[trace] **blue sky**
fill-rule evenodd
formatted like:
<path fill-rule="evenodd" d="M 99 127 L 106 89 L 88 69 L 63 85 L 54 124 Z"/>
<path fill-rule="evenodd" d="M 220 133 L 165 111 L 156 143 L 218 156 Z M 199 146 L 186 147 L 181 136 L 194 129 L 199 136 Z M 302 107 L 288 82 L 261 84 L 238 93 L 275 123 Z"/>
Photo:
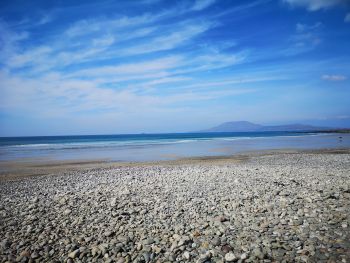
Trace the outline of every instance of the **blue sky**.
<path fill-rule="evenodd" d="M 350 2 L 346 0 L 267 0 L 245 1 L 217 0 L 169 1 L 163 0 L 113 1 L 11 1 L 3 0 L 0 4 L 0 136 L 79 134 L 106 134 L 150 132 L 182 132 L 202 129 L 228 121 L 247 120 L 263 124 L 275 124 L 305 122 L 338 125 L 350 125 Z"/>

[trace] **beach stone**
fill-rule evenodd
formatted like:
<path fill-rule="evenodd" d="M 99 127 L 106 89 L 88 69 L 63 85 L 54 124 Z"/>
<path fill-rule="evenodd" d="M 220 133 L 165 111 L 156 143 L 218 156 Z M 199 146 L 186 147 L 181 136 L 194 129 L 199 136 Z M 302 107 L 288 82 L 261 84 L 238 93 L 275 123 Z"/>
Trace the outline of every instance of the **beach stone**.
<path fill-rule="evenodd" d="M 247 259 L 247 255 L 248 254 L 244 253 L 242 255 L 241 253 L 240 259 L 243 260 Z"/>
<path fill-rule="evenodd" d="M 212 255 L 210 251 L 206 251 L 205 253 L 201 254 L 199 258 L 196 262 L 198 263 L 202 263 L 206 262 L 206 261 L 211 259 Z"/>
<path fill-rule="evenodd" d="M 211 242 L 213 246 L 219 246 L 221 244 L 221 240 L 219 238 L 215 237 L 216 238 L 213 238 Z"/>
<path fill-rule="evenodd" d="M 264 254 L 260 248 L 256 248 L 252 251 L 252 255 L 256 258 L 260 259 L 264 259 Z"/>
<path fill-rule="evenodd" d="M 31 255 L 32 260 L 33 259 L 35 259 L 39 258 L 39 254 L 38 253 L 34 251 Z"/>
<path fill-rule="evenodd" d="M 183 254 L 183 257 L 187 260 L 191 259 L 190 258 L 190 253 L 187 251 L 186 250 Z"/>
<path fill-rule="evenodd" d="M 10 247 L 11 246 L 11 242 L 8 240 L 6 239 L 2 241 L 1 244 L 1 248 L 4 250 Z"/>
<path fill-rule="evenodd" d="M 225 245 L 221 247 L 221 249 L 225 254 L 230 252 L 232 249 L 229 245 Z"/>
<path fill-rule="evenodd" d="M 236 260 L 236 256 L 231 252 L 230 252 L 226 254 L 225 255 L 225 260 L 228 262 L 232 262 Z"/>
<path fill-rule="evenodd" d="M 77 249 L 68 254 L 68 257 L 73 259 L 77 257 L 78 255 L 79 257 L 80 251 L 81 250 Z"/>
<path fill-rule="evenodd" d="M 144 243 L 142 244 L 149 245 L 150 245 L 154 243 L 154 239 L 150 238 L 148 238 L 142 242 Z"/>
<path fill-rule="evenodd" d="M 68 209 L 64 210 L 64 215 L 68 215 L 72 212 L 71 209 Z"/>
<path fill-rule="evenodd" d="M 142 254 L 143 258 L 144 258 L 145 262 L 149 262 L 150 260 L 150 253 L 146 252 Z"/>
<path fill-rule="evenodd" d="M 115 207 L 117 203 L 117 198 L 112 198 L 110 203 L 111 207 Z"/>
<path fill-rule="evenodd" d="M 106 231 L 105 233 L 104 231 L 104 236 L 107 237 L 109 237 L 113 235 L 114 233 L 114 231 Z"/>
<path fill-rule="evenodd" d="M 188 262 L 342 262 L 347 256 L 349 230 L 347 208 L 350 200 L 349 153 L 300 153 L 276 153 L 247 156 L 238 162 L 227 159 L 194 162 L 190 161 L 167 164 L 159 163 L 107 166 L 65 171 L 34 177 L 0 182 L 0 198 L 1 236 L 0 250 L 5 262 Z M 63 216 L 66 210 L 70 210 L 67 216 Z M 125 188 L 130 193 L 124 194 Z"/>

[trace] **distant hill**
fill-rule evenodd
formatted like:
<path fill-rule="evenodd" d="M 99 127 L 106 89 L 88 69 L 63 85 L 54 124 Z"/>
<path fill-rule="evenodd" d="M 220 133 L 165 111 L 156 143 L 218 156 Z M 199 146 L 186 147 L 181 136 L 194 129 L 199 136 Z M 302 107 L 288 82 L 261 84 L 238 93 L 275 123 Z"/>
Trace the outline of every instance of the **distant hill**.
<path fill-rule="evenodd" d="M 198 132 L 253 132 L 276 131 L 316 131 L 327 130 L 330 128 L 324 127 L 320 127 L 308 125 L 300 124 L 293 124 L 273 126 L 266 126 L 249 122 L 247 121 L 235 121 L 231 122 L 226 122 L 219 125 L 215 127 L 200 131 Z"/>

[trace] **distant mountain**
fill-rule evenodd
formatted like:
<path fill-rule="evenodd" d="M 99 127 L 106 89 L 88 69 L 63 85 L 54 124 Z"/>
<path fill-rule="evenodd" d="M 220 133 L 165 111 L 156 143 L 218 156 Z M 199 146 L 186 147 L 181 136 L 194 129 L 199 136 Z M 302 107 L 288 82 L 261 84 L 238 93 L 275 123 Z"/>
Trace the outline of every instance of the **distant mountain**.
<path fill-rule="evenodd" d="M 198 132 L 253 132 L 276 131 L 315 131 L 326 130 L 330 128 L 324 127 L 320 127 L 308 125 L 300 124 L 279 125 L 277 126 L 266 126 L 249 122 L 247 121 L 234 121 L 232 122 L 226 122 L 215 127 L 208 129 L 200 131 Z"/>

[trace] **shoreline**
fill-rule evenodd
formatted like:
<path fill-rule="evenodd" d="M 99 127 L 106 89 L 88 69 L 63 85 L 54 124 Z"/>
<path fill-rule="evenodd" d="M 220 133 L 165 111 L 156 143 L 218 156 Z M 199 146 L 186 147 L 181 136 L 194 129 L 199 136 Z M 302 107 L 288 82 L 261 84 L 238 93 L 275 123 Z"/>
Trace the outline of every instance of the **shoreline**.
<path fill-rule="evenodd" d="M 188 157 L 182 157 L 171 160 L 147 161 L 132 161 L 128 162 L 122 161 L 111 161 L 107 159 L 85 160 L 70 160 L 66 161 L 58 160 L 32 159 L 22 159 L 18 161 L 0 161 L 0 183 L 6 181 L 21 180 L 32 177 L 49 175 L 75 171 L 83 171 L 93 169 L 108 169 L 119 167 L 136 167 L 162 165 L 177 165 L 194 164 L 217 165 L 231 163 L 244 162 L 254 157 L 283 154 L 298 154 L 302 153 L 311 154 L 350 154 L 350 148 L 343 148 L 335 149 L 307 149 L 303 150 L 299 149 L 287 149 L 265 150 L 246 151 L 231 155 Z"/>
<path fill-rule="evenodd" d="M 0 234 L 2 238 L 0 245 L 0 262 L 144 262 L 221 262 L 347 262 L 350 258 L 350 161 L 350 149 L 336 150 L 296 151 L 286 150 L 246 153 L 235 157 L 213 158 L 196 158 L 184 160 L 126 164 L 90 163 L 53 164 L 41 169 L 48 169 L 49 174 L 44 176 L 20 177 L 0 182 L 1 215 Z"/>

